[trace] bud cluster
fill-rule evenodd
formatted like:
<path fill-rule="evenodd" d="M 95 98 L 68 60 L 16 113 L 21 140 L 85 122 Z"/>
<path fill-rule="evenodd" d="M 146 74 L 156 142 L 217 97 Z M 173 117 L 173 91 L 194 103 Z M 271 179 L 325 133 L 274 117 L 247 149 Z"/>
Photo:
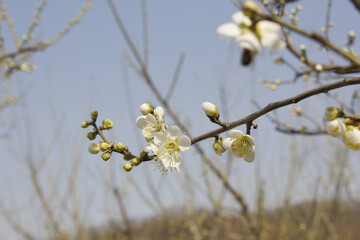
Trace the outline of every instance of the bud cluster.
<path fill-rule="evenodd" d="M 326 126 L 326 130 L 329 135 L 336 137 L 341 138 L 345 146 L 354 150 L 360 150 L 360 116 L 358 115 L 351 116 L 344 113 L 343 109 L 332 107 L 328 107 L 325 112 L 325 118 L 328 122 Z"/>

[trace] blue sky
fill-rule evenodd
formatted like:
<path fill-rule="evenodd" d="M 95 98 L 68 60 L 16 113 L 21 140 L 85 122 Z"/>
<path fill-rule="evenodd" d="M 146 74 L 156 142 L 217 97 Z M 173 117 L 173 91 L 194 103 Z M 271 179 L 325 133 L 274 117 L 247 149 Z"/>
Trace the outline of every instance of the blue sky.
<path fill-rule="evenodd" d="M 135 217 L 149 216 L 153 213 L 127 184 L 127 175 L 121 168 L 123 162 L 120 156 L 114 156 L 106 164 L 98 157 L 87 153 L 86 130 L 80 129 L 80 123 L 88 118 L 89 111 L 96 108 L 100 114 L 99 119 L 108 118 L 114 120 L 115 128 L 108 136 L 113 136 L 115 142 L 122 141 L 136 153 L 146 145 L 139 130 L 134 128 L 136 117 L 141 113 L 136 109 L 145 101 L 158 105 L 157 100 L 144 83 L 134 72 L 124 58 L 124 52 L 129 51 L 114 21 L 106 1 L 94 1 L 93 6 L 78 25 L 54 46 L 43 52 L 36 53 L 29 61 L 37 65 L 38 70 L 30 74 L 20 73 L 11 79 L 13 94 L 27 88 L 27 94 L 21 104 L 7 112 L 8 119 L 18 118 L 20 123 L 12 133 L 11 138 L 0 143 L 0 152 L 3 166 L 0 170 L 1 186 L 1 195 L 7 204 L 13 203 L 16 209 L 26 208 L 22 221 L 33 219 L 40 212 L 26 207 L 33 197 L 27 178 L 27 169 L 21 158 L 15 156 L 19 149 L 33 153 L 34 158 L 45 156 L 46 149 L 51 149 L 50 157 L 42 173 L 44 188 L 49 189 L 47 171 L 51 171 L 63 191 L 66 187 L 66 178 L 71 172 L 74 153 L 80 151 L 79 190 L 82 203 L 91 202 L 89 212 L 83 204 L 83 216 L 91 216 L 88 224 L 104 220 L 104 204 L 107 200 L 102 182 L 108 181 L 125 188 L 131 215 Z M 297 64 L 284 50 L 269 56 L 268 50 L 258 56 L 255 65 L 249 68 L 242 68 L 238 62 L 241 51 L 232 42 L 220 38 L 215 31 L 218 26 L 231 20 L 231 15 L 237 10 L 231 1 L 207 0 L 189 1 L 148 0 L 147 5 L 150 55 L 149 72 L 162 94 L 166 95 L 180 53 L 184 52 L 186 56 L 176 91 L 170 102 L 183 121 L 188 122 L 193 136 L 199 135 L 216 127 L 206 119 L 201 110 L 201 103 L 206 101 L 216 102 L 222 114 L 220 89 L 224 87 L 230 120 L 236 120 L 255 111 L 250 99 L 255 99 L 262 107 L 271 101 L 277 101 L 294 95 L 314 85 L 311 81 L 298 83 L 271 91 L 259 83 L 259 79 L 265 76 L 270 80 L 292 78 L 292 73 L 285 67 L 275 66 L 271 61 L 277 56 L 283 56 Z M 248 164 L 240 160 L 231 170 L 231 179 L 241 189 L 249 189 L 248 199 L 252 199 L 256 186 L 253 174 L 259 171 L 269 182 L 267 186 L 276 188 L 275 179 L 281 175 L 281 166 L 286 169 L 289 152 L 287 142 L 304 147 L 320 144 L 318 140 L 301 137 L 290 137 L 278 133 L 266 118 L 262 117 L 257 121 L 259 129 L 253 132 L 257 146 L 257 156 L 254 164 Z M 36 32 L 37 39 L 50 39 L 63 28 L 81 7 L 84 1 L 50 1 Z M 173 172 L 164 177 L 149 164 L 144 164 L 131 172 L 148 195 L 145 174 L 153 179 L 161 194 L 167 206 L 181 207 L 183 194 L 178 183 L 183 178 Z M 360 33 L 359 15 L 350 4 L 334 1 L 333 16 L 335 26 L 330 35 L 334 42 L 342 45 L 350 29 Z M 116 1 L 119 12 L 132 38 L 142 54 L 142 34 L 140 1 Z M 303 8 L 299 16 L 299 25 L 318 32 L 325 22 L 326 0 L 316 1 L 301 1 Z M 20 36 L 25 32 L 35 10 L 36 1 L 3 0 Z M 186 167 L 196 179 L 201 179 L 202 161 L 193 149 L 183 155 Z M 324 107 L 323 96 L 299 104 L 320 119 Z M 310 54 L 321 62 L 326 60 L 314 44 L 307 47 Z M 297 120 L 289 115 L 287 108 L 277 113 L 287 121 L 299 124 Z M 210 205 L 202 193 L 195 193 L 198 205 Z M 0 224 L 0 235 L 14 236 L 6 224 Z M 218 158 L 211 153 L 219 166 L 225 165 L 225 159 Z M 270 195 L 268 205 L 275 206 L 276 196 Z M 209 139 L 199 144 L 207 148 L 213 143 Z M 349 89 L 339 91 L 340 96 L 348 97 Z M 309 42 L 293 37 L 296 45 Z M 5 43 L 11 45 L 8 33 L 5 29 L 3 33 L 7 37 Z M 30 224 L 33 229 L 41 226 L 41 222 Z M 322 142 L 329 140 L 325 137 L 317 137 Z M 111 206 L 116 207 L 113 201 L 109 200 Z M 168 124 L 173 122 L 167 116 Z M 349 152 L 354 159 L 355 152 Z M 129 111 L 130 106 L 135 115 Z M 332 102 L 326 99 L 325 104 Z M 316 106 L 314 111 L 310 106 Z M 343 17 L 346 12 L 347 20 Z"/>

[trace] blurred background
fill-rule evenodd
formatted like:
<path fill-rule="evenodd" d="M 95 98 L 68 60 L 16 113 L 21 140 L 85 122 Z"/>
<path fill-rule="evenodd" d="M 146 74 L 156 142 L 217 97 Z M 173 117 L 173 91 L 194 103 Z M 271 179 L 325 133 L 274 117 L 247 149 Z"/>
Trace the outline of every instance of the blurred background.
<path fill-rule="evenodd" d="M 87 147 L 90 142 L 86 137 L 88 130 L 80 127 L 81 121 L 90 120 L 90 110 L 99 110 L 99 122 L 106 117 L 114 121 L 114 128 L 104 134 L 112 141 L 125 143 L 133 153 L 139 153 L 147 144 L 134 122 L 140 114 L 139 107 L 144 101 L 160 107 L 160 101 L 144 80 L 134 57 L 118 27 L 107 1 L 79 1 L 68 0 L 43 2 L 32 0 L 2 0 L 1 5 L 1 49 L 0 108 L 0 211 L 0 235 L 2 239 L 358 239 L 359 233 L 359 153 L 348 149 L 338 140 L 324 134 L 323 114 L 327 106 L 349 106 L 358 113 L 360 105 L 355 96 L 360 88 L 356 86 L 347 87 L 307 99 L 291 107 L 301 109 L 301 114 L 294 114 L 294 109 L 284 107 L 256 120 L 258 128 L 250 133 L 256 141 L 256 155 L 254 163 L 248 163 L 227 153 L 220 157 L 212 151 L 213 138 L 197 143 L 207 156 L 200 154 L 194 147 L 182 154 L 183 160 L 181 171 L 162 174 L 152 163 L 143 163 L 128 173 L 121 168 L 125 162 L 120 154 L 115 154 L 105 163 L 99 155 L 88 154 Z M 275 64 L 274 60 L 281 57 L 295 68 L 301 70 L 300 62 L 285 50 L 275 52 L 263 51 L 249 68 L 240 65 L 241 50 L 231 39 L 223 39 L 215 32 L 218 26 L 231 20 L 231 15 L 238 10 L 234 1 L 201 0 L 197 1 L 136 0 L 132 1 L 114 1 L 118 13 L 146 65 L 147 70 L 155 86 L 182 123 L 189 129 L 191 136 L 197 136 L 219 127 L 209 121 L 201 109 L 202 102 L 209 101 L 216 104 L 224 122 L 234 121 L 248 115 L 269 103 L 287 98 L 312 88 L 345 77 L 328 74 L 311 75 L 294 80 L 294 70 L 286 64 Z M 310 31 L 320 32 L 330 19 L 335 25 L 328 29 L 329 39 L 343 47 L 349 31 L 359 32 L 359 13 L 349 1 L 322 1 L 298 1 L 287 4 L 285 9 L 289 12 L 299 4 L 303 7 L 297 14 L 299 26 Z M 330 56 L 314 42 L 293 33 L 292 38 L 295 47 L 305 44 L 309 56 L 316 62 L 328 64 Z M 279 125 L 294 129 L 317 130 L 319 135 L 289 134 L 276 130 Z M 259 79 L 274 82 L 278 80 L 292 83 L 279 85 L 273 90 Z M 175 121 L 165 113 L 165 122 L 171 125 Z M 25 46 L 29 52 L 21 53 L 19 46 Z M 335 56 L 331 56 L 336 63 L 345 62 Z M 246 126 L 236 128 L 245 132 Z M 360 49 L 355 41 L 354 50 Z"/>

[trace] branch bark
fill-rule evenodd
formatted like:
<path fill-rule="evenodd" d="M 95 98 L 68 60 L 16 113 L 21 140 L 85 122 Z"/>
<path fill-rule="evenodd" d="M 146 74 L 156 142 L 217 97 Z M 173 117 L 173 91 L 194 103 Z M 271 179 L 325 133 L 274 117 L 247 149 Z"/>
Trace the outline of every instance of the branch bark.
<path fill-rule="evenodd" d="M 352 78 L 346 78 L 340 81 L 320 86 L 309 90 L 292 97 L 276 102 L 271 102 L 265 107 L 247 116 L 236 121 L 224 124 L 224 127 L 214 130 L 199 136 L 191 139 L 192 145 L 196 143 L 205 139 L 210 138 L 234 128 L 247 123 L 251 122 L 267 113 L 279 108 L 292 104 L 295 104 L 305 99 L 318 94 L 322 93 L 326 93 L 329 91 L 339 88 L 352 85 L 360 84 L 360 77 L 356 77 Z"/>

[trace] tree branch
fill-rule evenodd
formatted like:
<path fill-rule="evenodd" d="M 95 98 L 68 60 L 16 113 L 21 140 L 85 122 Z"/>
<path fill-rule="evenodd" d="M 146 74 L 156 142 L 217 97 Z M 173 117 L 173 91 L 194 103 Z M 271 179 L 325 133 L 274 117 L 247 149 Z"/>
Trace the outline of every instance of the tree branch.
<path fill-rule="evenodd" d="M 234 128 L 247 123 L 251 122 L 267 113 L 279 108 L 292 104 L 295 104 L 305 99 L 318 94 L 322 93 L 326 93 L 331 90 L 351 85 L 360 84 L 360 77 L 356 77 L 354 78 L 346 78 L 340 81 L 328 84 L 314 88 L 304 92 L 292 97 L 276 102 L 269 103 L 267 106 L 243 118 L 236 121 L 224 124 L 224 127 L 214 130 L 199 136 L 192 139 L 191 140 L 192 145 L 196 143 L 205 139 L 210 138 Z"/>

